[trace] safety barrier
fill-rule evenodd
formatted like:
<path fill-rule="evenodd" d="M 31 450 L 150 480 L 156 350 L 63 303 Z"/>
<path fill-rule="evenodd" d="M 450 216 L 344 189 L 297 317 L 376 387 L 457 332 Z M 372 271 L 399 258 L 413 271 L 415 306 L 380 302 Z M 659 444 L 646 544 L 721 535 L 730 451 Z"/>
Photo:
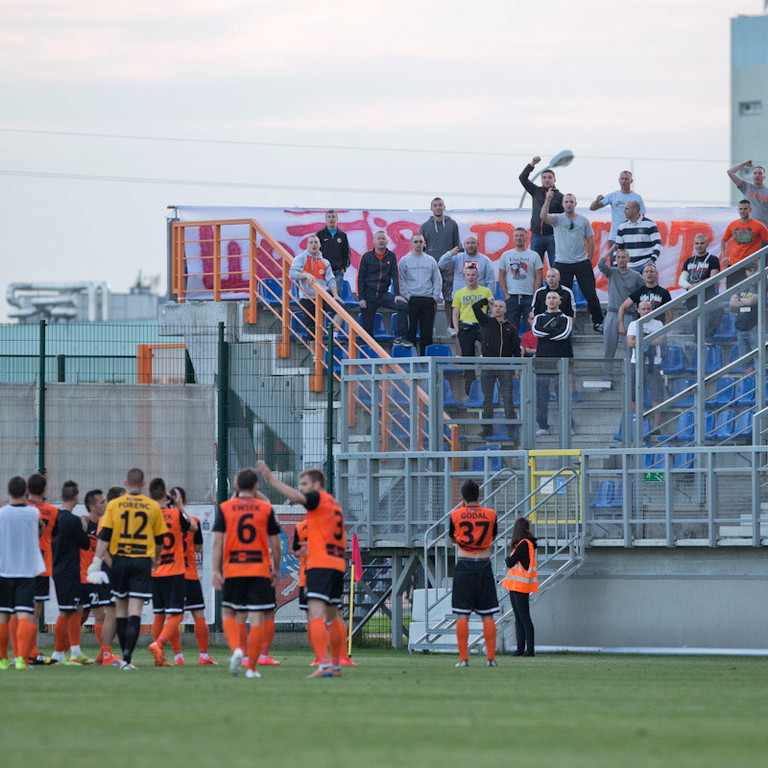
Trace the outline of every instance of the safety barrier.
<path fill-rule="evenodd" d="M 313 329 L 307 321 L 296 300 L 303 294 L 292 294 L 289 271 L 293 258 L 283 245 L 276 240 L 257 222 L 251 219 L 172 223 L 171 285 L 178 302 L 184 302 L 196 297 L 220 301 L 226 298 L 228 281 L 248 279 L 248 303 L 244 310 L 244 322 L 256 324 L 260 309 L 268 311 L 280 322 L 280 340 L 277 346 L 278 357 L 288 358 L 292 340 L 308 349 L 314 356 L 314 369 L 309 388 L 316 392 L 323 392 L 324 370 L 341 382 L 341 361 L 371 358 L 390 358 L 386 351 L 329 292 L 315 282 L 313 286 L 315 292 Z M 203 259 L 203 269 L 196 272 L 203 280 L 203 287 L 189 290 L 186 283 L 187 246 L 204 244 L 211 253 L 209 257 L 194 257 Z M 389 426 L 387 413 L 400 409 L 388 392 L 384 392 L 384 408 L 380 424 L 383 437 L 382 451 L 393 445 L 405 446 Z M 424 413 L 429 407 L 429 397 L 419 387 L 414 395 L 419 409 Z M 233 257 L 222 253 L 224 243 L 238 243 L 238 253 L 233 265 Z M 328 338 L 339 338 L 339 344 L 334 342 L 330 351 L 323 330 L 331 325 L 338 330 Z M 457 431 L 453 430 L 444 440 L 453 450 L 458 447 Z M 248 236 L 232 236 L 231 228 L 247 226 Z M 387 363 L 393 375 L 402 375 L 405 370 L 397 363 Z M 279 278 L 264 277 L 273 274 L 277 264 Z M 351 400 L 358 400 L 356 393 L 352 393 Z"/>

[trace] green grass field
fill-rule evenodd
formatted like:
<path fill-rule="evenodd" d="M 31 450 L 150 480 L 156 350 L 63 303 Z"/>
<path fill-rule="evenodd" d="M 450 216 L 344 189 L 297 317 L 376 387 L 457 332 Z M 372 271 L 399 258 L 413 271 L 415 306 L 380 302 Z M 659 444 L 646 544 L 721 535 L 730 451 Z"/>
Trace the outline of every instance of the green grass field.
<path fill-rule="evenodd" d="M 186 651 L 187 666 L 156 669 L 146 648 L 134 656 L 139 670 L 131 674 L 98 667 L 36 668 L 28 672 L 0 672 L 0 763 L 4 766 L 130 766 L 137 767 L 290 765 L 305 766 L 524 766 L 655 767 L 759 766 L 768 764 L 768 663 L 765 659 L 540 655 L 531 660 L 500 656 L 498 669 L 486 668 L 483 658 L 472 656 L 469 669 L 454 669 L 455 657 L 443 655 L 409 655 L 405 652 L 358 650 L 358 668 L 345 669 L 342 679 L 308 680 L 310 652 L 274 649 L 283 666 L 264 670 L 261 680 L 230 677 L 224 652 L 213 653 L 221 667 L 197 667 L 196 654 Z"/>

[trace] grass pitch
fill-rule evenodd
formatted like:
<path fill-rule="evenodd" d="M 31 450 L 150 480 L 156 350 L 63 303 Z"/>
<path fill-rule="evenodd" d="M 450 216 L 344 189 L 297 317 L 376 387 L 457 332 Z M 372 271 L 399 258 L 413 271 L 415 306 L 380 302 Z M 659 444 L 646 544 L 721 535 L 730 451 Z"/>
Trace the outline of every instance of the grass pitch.
<path fill-rule="evenodd" d="M 198 667 L 196 654 L 186 651 L 187 666 L 156 669 L 145 647 L 135 654 L 138 672 L 122 673 L 115 669 L 63 667 L 0 672 L 0 761 L 4 768 L 119 766 L 165 768 L 204 766 L 357 766 L 529 766 L 681 768 L 756 766 L 768 764 L 768 662 L 757 658 L 540 655 L 532 659 L 500 656 L 498 668 L 485 668 L 484 659 L 473 655 L 469 669 L 454 669 L 457 658 L 446 655 L 409 655 L 403 651 L 356 651 L 357 668 L 344 669 L 342 679 L 308 680 L 310 652 L 274 650 L 282 666 L 263 670 L 261 680 L 230 677 L 225 652 L 213 652 L 220 667 Z"/>

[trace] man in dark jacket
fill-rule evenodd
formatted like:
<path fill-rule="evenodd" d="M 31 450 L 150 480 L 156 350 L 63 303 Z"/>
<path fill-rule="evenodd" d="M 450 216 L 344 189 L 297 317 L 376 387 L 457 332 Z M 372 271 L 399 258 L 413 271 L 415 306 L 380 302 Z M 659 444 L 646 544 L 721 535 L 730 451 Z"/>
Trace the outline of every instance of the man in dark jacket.
<path fill-rule="evenodd" d="M 357 284 L 358 299 L 361 312 L 361 323 L 366 332 L 373 336 L 376 312 L 382 307 L 396 312 L 395 344 L 406 346 L 414 346 L 405 338 L 408 330 L 408 302 L 400 293 L 399 275 L 396 255 L 387 248 L 388 239 L 386 233 L 380 230 L 374 234 L 374 249 L 363 254 L 358 267 Z M 390 292 L 391 285 L 394 293 Z"/>
<path fill-rule="evenodd" d="M 541 156 L 535 156 L 520 174 L 519 181 L 532 198 L 531 237 L 530 248 L 538 253 L 544 263 L 544 254 L 547 253 L 548 264 L 551 268 L 555 263 L 556 257 L 554 236 L 552 227 L 541 220 L 540 211 L 545 199 L 548 189 L 554 189 L 554 196 L 550 204 L 549 213 L 564 213 L 563 194 L 555 188 L 556 180 L 554 170 L 548 169 L 542 172 L 541 177 L 542 186 L 538 186 L 528 179 L 536 165 L 541 161 Z"/>
<path fill-rule="evenodd" d="M 337 212 L 332 209 L 325 213 L 326 226 L 317 233 L 321 246 L 322 256 L 330 263 L 336 282 L 338 293 L 341 297 L 344 280 L 344 274 L 350 263 L 350 250 L 347 235 L 337 227 L 338 217 Z"/>
<path fill-rule="evenodd" d="M 521 352 L 519 336 L 516 328 L 505 319 L 506 305 L 503 300 L 495 300 L 491 305 L 490 314 L 486 314 L 485 309 L 490 302 L 485 298 L 471 305 L 481 329 L 480 334 L 483 359 L 521 357 Z M 514 419 L 513 396 L 513 371 L 483 366 L 481 373 L 481 383 L 484 399 L 481 419 L 489 421 L 483 424 L 481 436 L 486 437 L 492 435 L 492 426 L 490 422 L 493 418 L 493 395 L 495 386 L 498 381 L 500 397 L 503 403 L 505 419 L 507 423 L 507 436 L 513 440 L 512 425 L 508 422 Z"/>
<path fill-rule="evenodd" d="M 573 327 L 573 319 L 561 311 L 561 295 L 552 289 L 546 295 L 546 312 L 535 316 L 532 330 L 538 341 L 537 345 L 536 358 L 573 358 L 571 339 Z M 549 391 L 551 376 L 548 372 L 537 375 L 536 388 L 537 436 L 549 435 L 548 420 Z"/>

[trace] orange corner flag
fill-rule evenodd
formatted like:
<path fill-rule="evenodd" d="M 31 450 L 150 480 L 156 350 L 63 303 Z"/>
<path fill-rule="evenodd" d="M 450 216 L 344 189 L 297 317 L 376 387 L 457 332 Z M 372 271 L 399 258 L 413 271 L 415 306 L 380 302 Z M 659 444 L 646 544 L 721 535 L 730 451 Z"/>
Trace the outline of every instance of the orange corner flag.
<path fill-rule="evenodd" d="M 352 560 L 354 571 L 354 581 L 357 582 L 361 580 L 362 576 L 362 565 L 359 541 L 356 533 L 353 534 L 352 551 Z"/>

